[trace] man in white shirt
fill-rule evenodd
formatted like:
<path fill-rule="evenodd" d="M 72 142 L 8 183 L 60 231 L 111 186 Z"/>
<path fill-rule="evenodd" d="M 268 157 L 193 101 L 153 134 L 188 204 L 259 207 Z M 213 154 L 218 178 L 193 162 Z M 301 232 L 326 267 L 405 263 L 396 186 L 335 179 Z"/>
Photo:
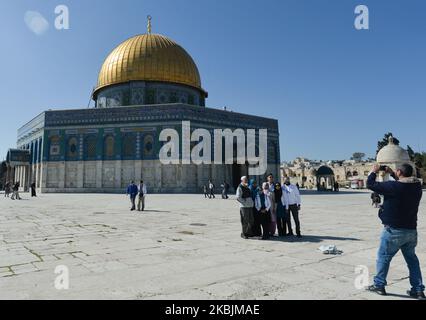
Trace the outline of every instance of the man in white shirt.
<path fill-rule="evenodd" d="M 209 180 L 208 189 L 209 187 L 209 193 L 210 199 L 215 199 L 215 195 L 214 192 L 215 186 L 211 180 Z"/>
<path fill-rule="evenodd" d="M 286 210 L 286 220 L 289 231 L 288 235 L 294 235 L 292 230 L 290 212 L 293 217 L 296 227 L 296 231 L 297 237 L 301 238 L 300 223 L 299 216 L 299 212 L 301 208 L 301 199 L 299 189 L 294 185 L 290 183 L 290 179 L 287 177 L 282 188 L 283 189 L 282 202 Z"/>
<path fill-rule="evenodd" d="M 141 180 L 138 186 L 138 203 L 137 208 L 138 206 L 138 211 L 144 211 L 145 207 L 145 198 L 147 193 L 147 189 L 145 184 L 144 184 L 143 180 Z"/>

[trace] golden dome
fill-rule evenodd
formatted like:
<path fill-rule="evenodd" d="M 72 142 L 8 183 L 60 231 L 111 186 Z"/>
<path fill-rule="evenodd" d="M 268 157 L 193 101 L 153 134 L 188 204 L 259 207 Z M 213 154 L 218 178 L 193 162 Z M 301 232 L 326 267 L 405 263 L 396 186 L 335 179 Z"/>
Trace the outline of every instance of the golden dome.
<path fill-rule="evenodd" d="M 149 33 L 135 36 L 125 41 L 113 50 L 106 59 L 100 71 L 97 84 L 94 95 L 101 89 L 107 86 L 132 81 L 155 81 L 182 84 L 198 89 L 207 97 L 207 93 L 201 87 L 200 75 L 197 67 L 190 55 L 180 46 L 169 38 L 161 35 Z"/>

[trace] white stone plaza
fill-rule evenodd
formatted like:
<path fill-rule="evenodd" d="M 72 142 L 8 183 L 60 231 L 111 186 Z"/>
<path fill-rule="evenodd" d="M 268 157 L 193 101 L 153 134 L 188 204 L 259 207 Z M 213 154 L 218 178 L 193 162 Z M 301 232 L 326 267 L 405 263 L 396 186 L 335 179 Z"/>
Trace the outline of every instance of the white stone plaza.
<path fill-rule="evenodd" d="M 370 193 L 363 191 L 343 191 L 337 194 L 308 191 L 303 192 L 301 218 L 303 238 L 278 238 L 268 241 L 253 239 L 245 240 L 240 237 L 241 228 L 238 205 L 234 198 L 223 200 L 219 197 L 210 200 L 201 195 L 180 195 L 160 194 L 147 196 L 147 211 L 140 213 L 130 212 L 128 198 L 124 195 L 98 194 L 43 194 L 33 199 L 26 193 L 22 194 L 23 200 L 15 202 L 0 195 L 0 299 L 308 299 L 406 299 L 405 291 L 409 289 L 408 270 L 400 253 L 394 258 L 389 275 L 388 297 L 382 297 L 356 288 L 354 282 L 359 275 L 354 270 L 361 265 L 368 267 L 371 281 L 374 274 L 376 254 L 381 228 L 376 209 L 371 206 Z M 419 214 L 419 241 L 418 252 L 423 272 L 426 272 L 425 218 L 426 202 L 424 197 Z M 55 289 L 56 266 L 66 266 L 69 271 L 69 290 Z M 320 245 L 334 244 L 344 253 L 340 255 L 324 255 L 318 249 Z"/>

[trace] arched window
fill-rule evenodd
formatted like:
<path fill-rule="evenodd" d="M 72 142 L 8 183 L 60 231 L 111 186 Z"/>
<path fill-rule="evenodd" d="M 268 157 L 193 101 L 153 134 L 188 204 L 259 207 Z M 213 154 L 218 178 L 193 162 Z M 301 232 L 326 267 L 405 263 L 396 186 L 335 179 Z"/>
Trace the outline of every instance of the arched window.
<path fill-rule="evenodd" d="M 176 94 L 176 92 L 172 92 L 170 95 L 169 100 L 170 103 L 174 103 L 178 102 L 177 92 Z"/>
<path fill-rule="evenodd" d="M 123 138 L 122 144 L 123 148 L 123 157 L 127 159 L 134 158 L 136 155 L 136 140 L 134 134 L 126 134 Z"/>
<path fill-rule="evenodd" d="M 152 156 L 154 147 L 154 140 L 152 135 L 148 135 L 144 137 L 144 143 L 143 152 L 144 156 Z"/>
<path fill-rule="evenodd" d="M 90 160 L 95 160 L 96 158 L 96 150 L 97 140 L 96 136 L 89 136 L 87 137 L 86 137 L 84 145 L 84 155 L 85 159 Z"/>
<path fill-rule="evenodd" d="M 67 146 L 67 158 L 70 159 L 76 159 L 78 156 L 78 141 L 76 137 L 72 137 L 70 138 L 69 138 Z"/>
<path fill-rule="evenodd" d="M 49 151 L 49 155 L 52 156 L 59 156 L 61 151 L 60 148 L 60 137 L 58 136 L 52 136 L 49 141 L 50 148 Z"/>
<path fill-rule="evenodd" d="M 105 137 L 104 142 L 104 158 L 113 158 L 114 156 L 114 146 L 115 140 L 113 136 L 109 135 Z"/>

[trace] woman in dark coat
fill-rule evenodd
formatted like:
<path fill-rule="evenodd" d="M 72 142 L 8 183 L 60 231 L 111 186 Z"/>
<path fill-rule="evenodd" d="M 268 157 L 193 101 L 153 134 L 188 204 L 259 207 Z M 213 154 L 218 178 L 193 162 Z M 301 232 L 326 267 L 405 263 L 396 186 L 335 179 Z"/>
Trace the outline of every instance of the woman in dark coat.
<path fill-rule="evenodd" d="M 261 226 L 260 216 L 259 212 L 256 207 L 255 202 L 256 204 L 256 198 L 258 194 L 260 191 L 256 181 L 252 179 L 251 178 L 249 187 L 251 191 L 254 205 L 253 210 L 254 218 L 254 222 L 253 226 L 252 235 L 256 237 L 260 237 L 262 235 Z"/>
<path fill-rule="evenodd" d="M 282 202 L 282 193 L 283 195 L 281 184 L 276 182 L 274 191 L 275 195 L 276 208 L 277 220 L 277 224 L 278 232 L 279 236 L 285 236 L 286 234 L 286 225 L 285 212 L 285 208 Z"/>

